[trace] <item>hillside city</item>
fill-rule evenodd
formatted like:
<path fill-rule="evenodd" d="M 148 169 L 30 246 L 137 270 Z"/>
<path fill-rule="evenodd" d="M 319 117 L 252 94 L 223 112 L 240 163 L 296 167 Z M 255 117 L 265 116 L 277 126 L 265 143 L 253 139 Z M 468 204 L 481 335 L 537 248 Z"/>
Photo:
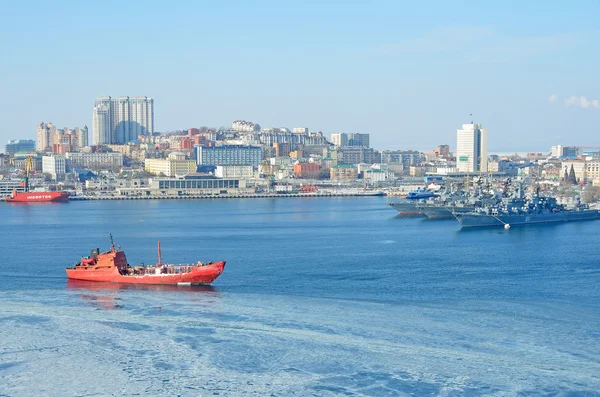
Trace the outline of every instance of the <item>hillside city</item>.
<path fill-rule="evenodd" d="M 453 134 L 449 125 L 448 141 L 455 140 L 457 149 L 452 152 L 448 143 L 437 145 L 427 152 L 412 150 L 378 150 L 371 147 L 369 133 L 333 133 L 327 137 L 322 131 L 312 131 L 305 127 L 264 127 L 251 121 L 234 120 L 229 127 L 196 126 L 188 129 L 160 133 L 154 130 L 154 99 L 146 97 L 99 97 L 93 109 L 93 120 L 90 143 L 88 127 L 59 128 L 50 122 L 40 122 L 37 127 L 36 140 L 16 139 L 9 141 L 0 157 L 0 197 L 25 189 L 22 182 L 28 157 L 31 163 L 30 190 L 69 190 L 74 198 L 133 198 L 272 195 L 367 195 L 374 194 L 403 195 L 415 187 L 455 179 L 474 178 L 480 176 L 503 178 L 530 178 L 546 189 L 573 196 L 580 195 L 589 203 L 599 197 L 600 173 L 599 147 L 552 146 L 549 152 L 506 155 L 488 154 L 488 132 L 482 125 L 471 122 L 463 125 Z"/>

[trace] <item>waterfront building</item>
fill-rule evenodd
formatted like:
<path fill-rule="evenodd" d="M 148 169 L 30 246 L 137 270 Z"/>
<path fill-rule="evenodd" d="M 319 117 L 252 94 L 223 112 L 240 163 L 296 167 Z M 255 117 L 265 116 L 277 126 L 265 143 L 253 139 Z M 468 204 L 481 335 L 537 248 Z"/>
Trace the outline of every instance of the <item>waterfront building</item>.
<path fill-rule="evenodd" d="M 208 165 L 250 165 L 256 168 L 262 161 L 262 148 L 258 146 L 228 145 L 222 146 L 196 146 L 196 153 L 197 163 L 199 166 Z"/>
<path fill-rule="evenodd" d="M 42 161 L 42 172 L 47 173 L 51 175 L 53 180 L 60 181 L 64 180 L 66 173 L 66 160 L 65 156 L 59 155 L 53 155 L 51 156 L 43 156 Z"/>
<path fill-rule="evenodd" d="M 18 192 L 24 192 L 25 188 L 24 184 L 23 184 L 22 180 L 0 180 L 0 197 L 5 197 L 11 195 L 14 190 Z"/>
<path fill-rule="evenodd" d="M 51 147 L 51 138 L 56 132 L 56 127 L 51 123 L 46 123 L 42 122 L 38 124 L 36 133 L 37 139 L 37 146 L 36 148 L 38 152 L 43 152 L 50 151 Z"/>
<path fill-rule="evenodd" d="M 349 181 L 357 179 L 358 175 L 357 167 L 353 165 L 345 164 L 341 164 L 330 167 L 330 180 L 345 180 Z"/>
<path fill-rule="evenodd" d="M 13 155 L 19 152 L 36 152 L 36 142 L 33 140 L 10 140 L 5 146 L 5 153 Z"/>
<path fill-rule="evenodd" d="M 195 160 L 188 160 L 183 152 L 174 152 L 169 154 L 168 159 L 144 159 L 144 165 L 145 171 L 157 175 L 161 174 L 168 177 L 171 177 L 187 175 L 196 172 L 197 166 Z"/>
<path fill-rule="evenodd" d="M 109 96 L 97 98 L 93 111 L 93 145 L 114 144 L 122 144 L 137 139 L 139 135 L 146 136 L 154 134 L 154 100 L 145 96 L 139 97 L 130 97 L 126 96 L 113 98 Z"/>
<path fill-rule="evenodd" d="M 296 163 L 294 166 L 294 177 L 298 178 L 317 179 L 319 176 L 319 172 L 321 168 L 319 164 L 315 163 L 311 163 L 307 162 L 308 163 Z"/>
<path fill-rule="evenodd" d="M 219 179 L 211 176 L 198 175 L 190 175 L 182 178 L 152 178 L 149 191 L 153 194 L 166 195 L 203 195 L 208 194 L 212 195 L 227 194 L 247 194 L 252 192 L 246 186 L 246 182 L 244 179 L 230 178 Z"/>
<path fill-rule="evenodd" d="M 457 166 L 460 172 L 488 172 L 487 145 L 487 130 L 483 129 L 481 124 L 469 123 L 471 124 L 463 124 L 462 128 L 457 130 L 457 148 L 456 152 Z"/>
<path fill-rule="evenodd" d="M 66 158 L 68 163 L 69 169 L 78 168 L 84 168 L 92 170 L 108 170 L 119 171 L 123 164 L 123 154 L 119 153 L 91 152 L 93 153 L 74 152 L 66 153 Z"/>
<path fill-rule="evenodd" d="M 386 171 L 379 169 L 368 169 L 364 171 L 364 179 L 373 182 L 382 182 L 390 178 L 390 174 Z"/>
<path fill-rule="evenodd" d="M 249 165 L 218 165 L 215 170 L 215 176 L 219 178 L 251 179 L 255 177 L 254 168 Z"/>

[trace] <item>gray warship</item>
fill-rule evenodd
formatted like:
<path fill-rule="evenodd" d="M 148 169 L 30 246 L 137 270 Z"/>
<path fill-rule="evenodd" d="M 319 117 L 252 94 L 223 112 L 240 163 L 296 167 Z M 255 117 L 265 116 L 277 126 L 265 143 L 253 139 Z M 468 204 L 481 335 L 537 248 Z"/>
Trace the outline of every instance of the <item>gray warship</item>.
<path fill-rule="evenodd" d="M 425 200 L 436 196 L 436 194 L 430 191 L 425 188 L 419 188 L 410 192 L 409 192 L 405 199 L 399 201 L 388 203 L 391 207 L 398 211 L 399 215 L 404 216 L 424 216 L 423 212 L 417 208 L 417 205 Z"/>
<path fill-rule="evenodd" d="M 498 204 L 499 199 L 492 189 L 490 181 L 486 182 L 480 177 L 476 182 L 474 189 L 469 190 L 468 183 L 464 186 L 455 189 L 454 183 L 450 185 L 449 189 L 443 191 L 439 196 L 416 205 L 417 209 L 422 211 L 425 216 L 430 219 L 454 219 L 454 213 L 466 213 L 474 211 L 480 207 Z M 507 183 L 510 184 L 510 179 Z"/>
<path fill-rule="evenodd" d="M 504 197 L 499 205 L 478 208 L 474 211 L 465 213 L 454 212 L 454 216 L 460 223 L 462 228 L 493 227 L 503 227 L 508 229 L 512 226 L 519 226 L 535 224 L 542 224 L 558 222 L 592 220 L 599 219 L 599 210 L 592 209 L 578 200 L 574 206 L 570 207 L 557 203 L 556 197 L 541 196 L 538 188 L 535 194 L 530 198 L 524 198 L 521 184 L 519 186 L 517 197 Z"/>

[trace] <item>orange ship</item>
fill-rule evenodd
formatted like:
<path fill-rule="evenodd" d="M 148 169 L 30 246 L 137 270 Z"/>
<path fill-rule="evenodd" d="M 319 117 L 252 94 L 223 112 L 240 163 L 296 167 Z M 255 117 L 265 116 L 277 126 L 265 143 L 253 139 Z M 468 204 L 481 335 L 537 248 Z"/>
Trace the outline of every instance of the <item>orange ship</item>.
<path fill-rule="evenodd" d="M 111 235 L 111 249 L 101 254 L 98 248 L 92 250 L 90 256 L 83 258 L 72 267 L 65 270 L 69 279 L 92 281 L 137 284 L 170 285 L 206 285 L 211 283 L 222 274 L 225 266 L 224 261 L 183 265 L 164 264 L 161 259 L 160 242 L 158 242 L 158 262 L 154 265 L 133 267 L 128 264 L 125 253 L 118 247 L 116 249 Z"/>
<path fill-rule="evenodd" d="M 29 192 L 29 175 L 32 169 L 33 169 L 31 157 L 27 157 L 24 180 L 21 184 L 24 188 L 24 192 L 17 192 L 17 190 L 13 190 L 12 195 L 5 198 L 7 202 L 18 202 L 22 203 L 41 202 L 67 202 L 70 195 L 68 192 L 51 192 L 47 191 L 37 192 Z"/>

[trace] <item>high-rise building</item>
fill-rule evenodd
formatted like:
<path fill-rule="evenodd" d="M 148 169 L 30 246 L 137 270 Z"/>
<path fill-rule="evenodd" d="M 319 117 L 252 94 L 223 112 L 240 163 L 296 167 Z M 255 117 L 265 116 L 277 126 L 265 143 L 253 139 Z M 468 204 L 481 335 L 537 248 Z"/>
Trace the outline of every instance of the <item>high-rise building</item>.
<path fill-rule="evenodd" d="M 355 147 L 362 147 L 369 148 L 370 144 L 370 134 L 354 133 L 335 133 L 331 135 L 331 140 L 334 145 L 340 147 L 350 146 Z"/>
<path fill-rule="evenodd" d="M 75 129 L 76 141 L 76 146 L 80 148 L 86 147 L 89 146 L 88 140 L 89 138 L 87 125 L 82 128 L 77 128 Z"/>
<path fill-rule="evenodd" d="M 348 146 L 359 146 L 367 148 L 369 148 L 370 144 L 370 134 L 358 133 L 349 133 L 348 136 Z"/>
<path fill-rule="evenodd" d="M 56 127 L 51 123 L 47 123 L 41 122 L 37 127 L 37 145 L 36 147 L 37 151 L 42 152 L 50 151 L 52 143 L 52 138 L 56 133 Z"/>
<path fill-rule="evenodd" d="M 136 139 L 140 135 L 150 135 L 154 133 L 154 102 L 152 98 L 145 97 L 118 97 L 114 98 L 108 96 L 97 98 L 93 111 L 93 145 L 110 144 L 123 144 Z"/>
<path fill-rule="evenodd" d="M 457 167 L 460 172 L 488 172 L 487 145 L 487 130 L 483 129 L 481 124 L 471 124 L 462 124 L 462 129 L 457 129 L 457 147 L 456 151 Z"/>
<path fill-rule="evenodd" d="M 331 135 L 331 141 L 335 146 L 339 147 L 348 146 L 348 135 L 345 133 L 335 133 Z"/>

